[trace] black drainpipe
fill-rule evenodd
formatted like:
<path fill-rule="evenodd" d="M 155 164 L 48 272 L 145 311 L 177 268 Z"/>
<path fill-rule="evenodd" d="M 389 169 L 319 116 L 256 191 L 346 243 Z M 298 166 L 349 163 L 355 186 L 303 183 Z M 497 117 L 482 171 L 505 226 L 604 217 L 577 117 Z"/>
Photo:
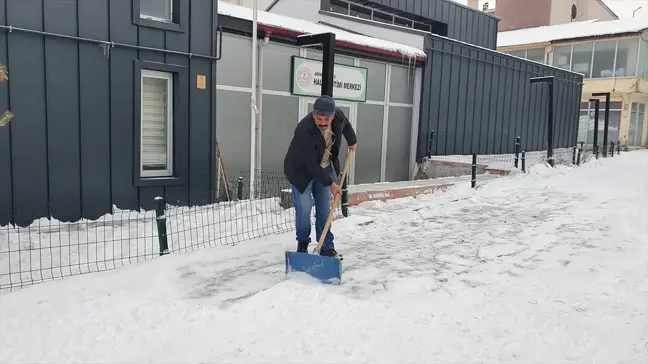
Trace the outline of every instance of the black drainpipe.
<path fill-rule="evenodd" d="M 42 31 L 16 27 L 9 25 L 0 25 L 0 29 L 7 31 L 10 33 L 14 31 L 35 34 L 57 38 L 66 39 L 89 43 L 101 45 L 106 50 L 115 47 L 119 47 L 131 49 L 152 51 L 185 56 L 192 57 L 214 61 L 220 60 L 222 53 L 222 40 L 223 32 L 221 27 L 218 27 L 219 35 L 218 55 L 216 56 L 197 54 L 151 47 L 140 46 L 121 43 L 88 38 L 67 35 Z"/>

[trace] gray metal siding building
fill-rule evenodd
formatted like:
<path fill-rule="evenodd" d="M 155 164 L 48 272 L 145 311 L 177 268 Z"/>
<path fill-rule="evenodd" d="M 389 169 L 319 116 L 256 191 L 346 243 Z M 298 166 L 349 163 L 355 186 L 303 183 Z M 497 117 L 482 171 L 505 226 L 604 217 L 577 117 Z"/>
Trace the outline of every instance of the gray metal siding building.
<path fill-rule="evenodd" d="M 140 0 L 0 0 L 0 63 L 8 67 L 9 81 L 0 85 L 0 110 L 11 110 L 16 116 L 8 125 L 0 128 L 0 226 L 10 222 L 25 224 L 42 217 L 52 217 L 64 221 L 75 221 L 82 217 L 94 219 L 111 212 L 114 206 L 124 209 L 152 208 L 157 195 L 185 205 L 210 202 L 215 181 L 213 140 L 216 111 L 214 88 L 217 45 L 217 0 L 176 0 L 172 9 L 166 10 L 174 16 L 166 22 L 140 17 Z M 142 69 L 169 76 L 168 86 L 174 96 L 171 101 L 173 128 L 169 133 L 173 147 L 167 157 L 174 167 L 172 173 L 162 178 L 146 178 L 140 170 L 141 131 L 140 96 Z M 207 85 L 196 86 L 197 75 L 205 76 Z"/>
<path fill-rule="evenodd" d="M 447 24 L 447 34 L 437 34 L 468 43 L 491 49 L 496 49 L 498 18 L 492 15 L 469 7 L 450 0 L 361 0 L 355 2 L 396 13 L 411 15 Z M 332 0 L 322 0 L 323 8 Z"/>
<path fill-rule="evenodd" d="M 349 18 L 354 17 L 366 25 L 370 20 L 373 27 L 400 28 L 405 35 L 414 32 L 425 34 L 424 47 L 427 58 L 423 76 L 416 159 L 419 163 L 427 155 L 484 154 L 498 154 L 513 153 L 517 136 L 521 137 L 523 148 L 528 151 L 547 149 L 546 129 L 548 93 L 546 86 L 529 84 L 530 77 L 551 76 L 556 77 L 554 104 L 554 148 L 572 147 L 576 144 L 583 75 L 522 59 L 495 51 L 498 17 L 446 0 L 321 0 L 321 12 L 337 12 Z M 385 14 L 392 16 L 393 21 L 385 23 Z M 399 37 L 391 37 L 393 42 Z"/>
<path fill-rule="evenodd" d="M 417 161 L 428 155 L 487 154 L 505 154 L 515 152 L 515 138 L 520 135 L 523 149 L 528 152 L 547 149 L 547 123 L 548 85 L 531 85 L 529 81 L 532 77 L 545 76 L 554 76 L 554 148 L 573 147 L 577 142 L 578 122 L 583 79 L 582 75 L 441 37 L 429 36 L 426 43 L 427 65 L 424 74 L 417 154 Z"/>

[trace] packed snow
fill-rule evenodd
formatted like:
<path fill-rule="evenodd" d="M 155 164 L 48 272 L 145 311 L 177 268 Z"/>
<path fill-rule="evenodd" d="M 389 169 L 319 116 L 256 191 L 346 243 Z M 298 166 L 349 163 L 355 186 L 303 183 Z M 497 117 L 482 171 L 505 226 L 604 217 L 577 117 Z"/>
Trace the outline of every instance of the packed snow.
<path fill-rule="evenodd" d="M 172 255 L 107 272 L 90 274 L 45 283 L 0 296 L 0 363 L 66 362 L 233 363 L 431 363 L 509 362 L 514 363 L 647 363 L 648 355 L 648 151 L 637 151 L 575 167 L 534 165 L 530 173 L 493 179 L 472 190 L 467 184 L 454 186 L 449 191 L 387 202 L 371 202 L 352 209 L 352 216 L 334 223 L 338 249 L 345 254 L 342 286 L 323 285 L 306 277 L 285 279 L 283 250 L 294 249 L 293 234 L 279 235 L 193 253 Z"/>

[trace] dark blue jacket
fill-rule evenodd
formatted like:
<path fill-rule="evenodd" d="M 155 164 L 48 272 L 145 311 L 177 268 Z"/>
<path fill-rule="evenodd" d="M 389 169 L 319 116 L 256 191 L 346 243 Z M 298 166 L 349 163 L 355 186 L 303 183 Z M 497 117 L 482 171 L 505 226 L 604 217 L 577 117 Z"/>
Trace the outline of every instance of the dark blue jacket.
<path fill-rule="evenodd" d="M 325 141 L 313 118 L 311 112 L 298 123 L 284 160 L 284 172 L 290 183 L 298 189 L 303 194 L 311 180 L 316 180 L 326 186 L 331 185 L 335 180 L 320 166 L 325 150 Z M 336 113 L 331 125 L 334 135 L 331 150 L 331 163 L 335 169 L 336 173 L 340 173 L 339 153 L 341 142 L 341 136 L 344 135 L 348 146 L 356 145 L 357 141 L 355 131 L 342 110 L 336 107 Z"/>

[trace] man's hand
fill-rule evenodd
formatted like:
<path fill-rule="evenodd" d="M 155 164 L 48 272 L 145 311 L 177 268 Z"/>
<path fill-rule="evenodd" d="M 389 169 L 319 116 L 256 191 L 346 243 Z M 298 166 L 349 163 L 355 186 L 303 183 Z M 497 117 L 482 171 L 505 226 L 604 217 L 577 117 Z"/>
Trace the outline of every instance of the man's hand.
<path fill-rule="evenodd" d="M 351 146 L 349 146 L 349 149 L 355 152 L 357 148 L 357 143 Z"/>
<path fill-rule="evenodd" d="M 331 193 L 334 197 L 342 193 L 342 192 L 338 184 L 334 183 L 330 186 L 331 188 Z"/>

